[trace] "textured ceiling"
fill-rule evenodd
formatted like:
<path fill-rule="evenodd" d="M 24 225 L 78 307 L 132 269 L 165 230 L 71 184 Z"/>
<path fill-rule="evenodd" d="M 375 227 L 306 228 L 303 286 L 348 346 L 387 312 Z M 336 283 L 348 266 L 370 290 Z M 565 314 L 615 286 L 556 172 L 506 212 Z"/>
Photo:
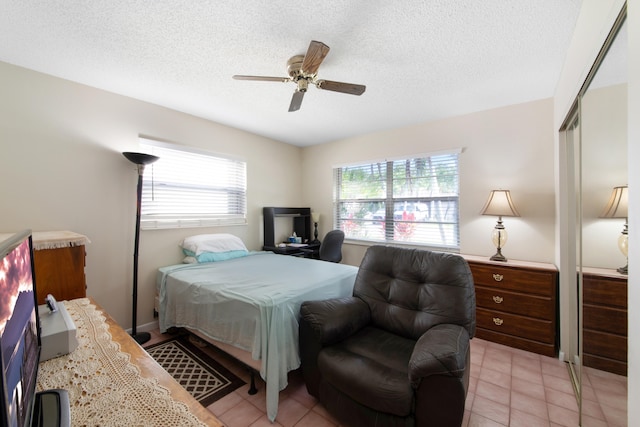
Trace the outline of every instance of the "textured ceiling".
<path fill-rule="evenodd" d="M 553 96 L 582 0 L 422 0 L 400 1 L 357 0 L 291 1 L 272 0 L 217 1 L 137 0 L 3 0 L 0 16 L 0 61 L 6 62 L 164 106 L 295 145 L 307 146 L 359 135 Z M 234 74 L 287 76 L 286 61 L 293 55 L 304 54 L 311 40 L 323 41 L 331 50 L 318 71 L 319 78 L 367 85 L 362 97 L 309 88 L 299 112 L 287 112 L 295 86 L 291 83 L 240 81 L 231 79 Z"/>

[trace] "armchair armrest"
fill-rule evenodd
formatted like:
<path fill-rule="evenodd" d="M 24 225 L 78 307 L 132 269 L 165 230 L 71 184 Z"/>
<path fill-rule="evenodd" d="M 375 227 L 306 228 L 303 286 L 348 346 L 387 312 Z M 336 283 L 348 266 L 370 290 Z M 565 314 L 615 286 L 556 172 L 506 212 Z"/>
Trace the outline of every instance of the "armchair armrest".
<path fill-rule="evenodd" d="M 358 297 L 347 297 L 320 301 L 310 301 L 302 303 L 300 311 L 299 338 L 299 346 L 301 363 L 306 386 L 309 393 L 317 398 L 319 394 L 320 373 L 317 365 L 318 356 L 323 347 L 340 341 L 349 336 L 370 322 L 370 311 L 368 305 Z"/>
<path fill-rule="evenodd" d="M 301 323 L 304 322 L 309 328 L 321 346 L 333 344 L 344 339 L 363 327 L 370 322 L 370 310 L 368 305 L 362 300 L 356 297 L 345 297 L 319 301 L 308 301 L 303 303 L 300 310 L 301 316 Z"/>
<path fill-rule="evenodd" d="M 434 327 L 425 332 L 416 343 L 409 364 L 409 378 L 413 386 L 417 388 L 420 384 L 422 378 L 433 375 L 441 375 L 462 378 L 465 373 L 470 342 L 469 332 L 462 326 L 450 324 L 442 324 Z"/>

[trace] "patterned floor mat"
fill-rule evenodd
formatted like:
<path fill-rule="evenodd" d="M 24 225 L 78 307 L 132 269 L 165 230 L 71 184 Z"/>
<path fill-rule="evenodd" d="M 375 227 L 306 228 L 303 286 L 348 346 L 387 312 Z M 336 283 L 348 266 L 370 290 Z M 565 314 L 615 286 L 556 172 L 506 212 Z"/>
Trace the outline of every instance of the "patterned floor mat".
<path fill-rule="evenodd" d="M 207 354 L 190 342 L 188 336 L 183 335 L 167 341 L 152 345 L 145 349 L 165 370 L 197 400 L 205 407 L 245 384 L 245 382 L 226 369 Z"/>

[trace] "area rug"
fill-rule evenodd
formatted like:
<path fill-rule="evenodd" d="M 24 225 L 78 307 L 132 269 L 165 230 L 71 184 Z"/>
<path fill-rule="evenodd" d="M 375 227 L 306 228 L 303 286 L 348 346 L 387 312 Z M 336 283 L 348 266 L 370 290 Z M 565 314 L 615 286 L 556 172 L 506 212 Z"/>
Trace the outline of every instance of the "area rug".
<path fill-rule="evenodd" d="M 236 376 L 206 353 L 189 341 L 188 335 L 182 335 L 177 337 L 145 348 L 148 353 L 184 388 L 205 407 L 235 390 L 246 383 Z"/>

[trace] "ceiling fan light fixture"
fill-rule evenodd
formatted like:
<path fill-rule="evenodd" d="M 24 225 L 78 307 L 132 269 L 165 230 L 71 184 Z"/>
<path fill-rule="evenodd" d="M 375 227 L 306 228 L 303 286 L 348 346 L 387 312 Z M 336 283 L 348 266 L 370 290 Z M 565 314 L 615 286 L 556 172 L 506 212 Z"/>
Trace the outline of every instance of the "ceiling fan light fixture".
<path fill-rule="evenodd" d="M 302 92 L 306 92 L 308 88 L 308 80 L 304 78 L 302 78 L 297 81 L 298 88 L 297 86 L 297 91 Z"/>
<path fill-rule="evenodd" d="M 290 77 L 294 79 L 300 75 L 303 62 L 305 55 L 297 55 L 290 58 L 287 62 L 287 70 Z"/>

